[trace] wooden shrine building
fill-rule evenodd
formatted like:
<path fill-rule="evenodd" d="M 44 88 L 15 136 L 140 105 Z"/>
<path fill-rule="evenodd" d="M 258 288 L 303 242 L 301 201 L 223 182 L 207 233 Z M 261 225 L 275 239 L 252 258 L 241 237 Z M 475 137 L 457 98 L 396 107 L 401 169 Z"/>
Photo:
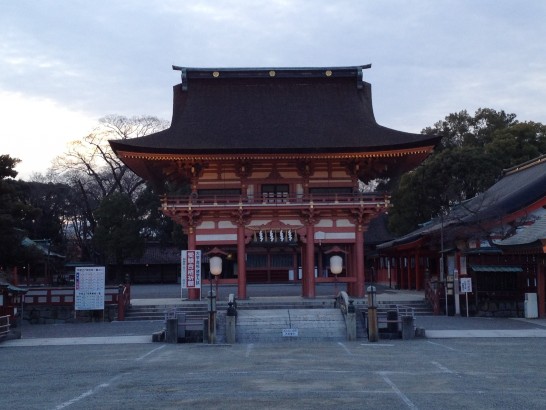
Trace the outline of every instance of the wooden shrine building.
<path fill-rule="evenodd" d="M 224 263 L 219 283 L 237 283 L 239 298 L 247 298 L 247 283 L 302 282 L 302 296 L 314 299 L 316 282 L 338 282 L 346 284 L 348 293 L 356 298 L 364 295 L 364 234 L 369 220 L 388 207 L 388 195 L 362 192 L 360 186 L 374 179 L 393 177 L 414 168 L 429 155 L 439 140 L 435 137 L 398 131 L 378 125 L 374 118 L 370 84 L 363 80 L 363 72 L 368 66 L 318 68 L 276 68 L 212 69 L 172 67 L 181 72 L 181 83 L 174 86 L 173 118 L 170 128 L 144 137 L 110 141 L 113 150 L 128 167 L 162 192 L 162 211 L 181 225 L 188 236 L 188 249 L 201 249 L 206 256 L 213 250 L 221 252 Z M 331 273 L 330 257 L 334 255 L 342 256 L 342 272 Z M 199 298 L 199 290 L 192 290 L 189 298 Z"/>
<path fill-rule="evenodd" d="M 546 154 L 504 170 L 498 181 L 482 193 L 452 207 L 446 215 L 423 224 L 420 228 L 401 237 L 376 245 L 373 261 L 377 282 L 403 289 L 425 289 L 428 297 L 434 307 L 437 303 L 432 299 L 440 294 L 443 300 L 437 307 L 438 313 L 448 304 L 448 311 L 458 314 L 462 312 L 466 295 L 469 299 L 469 314 L 481 316 L 524 316 L 526 297 L 536 297 L 538 317 L 546 317 Z M 459 282 L 461 278 L 471 279 L 471 290 L 466 294 L 461 293 Z M 445 297 L 447 289 L 447 304 Z"/>

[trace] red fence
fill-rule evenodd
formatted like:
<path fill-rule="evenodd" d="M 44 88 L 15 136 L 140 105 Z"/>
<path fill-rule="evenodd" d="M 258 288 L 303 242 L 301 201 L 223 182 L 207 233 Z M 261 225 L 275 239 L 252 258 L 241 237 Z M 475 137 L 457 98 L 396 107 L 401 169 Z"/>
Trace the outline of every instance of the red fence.
<path fill-rule="evenodd" d="M 75 302 L 75 289 L 71 287 L 38 287 L 34 288 L 29 288 L 27 292 L 24 296 L 24 304 L 36 306 L 73 306 Z M 118 286 L 109 286 L 105 287 L 104 301 L 105 305 L 118 305 L 118 320 L 124 320 L 125 312 L 130 303 L 130 285 L 120 285 Z"/>
<path fill-rule="evenodd" d="M 8 335 L 10 330 L 10 320 L 9 322 L 10 317 L 8 316 L 0 316 L 0 338 L 4 337 Z"/>
<path fill-rule="evenodd" d="M 443 284 L 440 282 L 434 281 L 436 282 L 427 282 L 425 290 L 425 297 L 432 306 L 434 315 L 440 315 L 440 301 L 444 293 Z"/>

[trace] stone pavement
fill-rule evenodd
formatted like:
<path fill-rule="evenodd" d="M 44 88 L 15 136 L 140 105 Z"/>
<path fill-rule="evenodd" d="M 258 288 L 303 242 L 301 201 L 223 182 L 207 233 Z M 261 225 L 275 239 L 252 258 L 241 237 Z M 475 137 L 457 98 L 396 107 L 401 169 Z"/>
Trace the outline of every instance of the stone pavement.
<path fill-rule="evenodd" d="M 7 340 L 0 343 L 0 347 L 9 346 L 91 344 L 137 343 L 151 343 L 151 334 L 163 328 L 163 321 L 140 321 L 138 322 L 112 322 L 36 325 L 24 324 L 17 330 L 21 332 L 21 339 Z M 546 319 L 540 319 L 459 317 L 461 316 L 417 316 L 415 325 L 425 330 L 425 337 L 429 339 L 459 338 L 546 338 Z M 138 285 L 132 287 L 132 304 L 137 305 L 153 304 L 165 306 L 181 302 L 179 285 Z M 265 285 L 255 285 L 249 292 L 252 299 L 265 301 L 271 298 L 301 299 L 297 294 L 290 294 L 299 291 L 300 287 L 292 285 L 274 285 L 269 288 Z M 406 301 L 421 300 L 425 297 L 423 292 L 394 290 L 379 286 L 377 298 L 379 302 L 387 301 L 402 304 Z M 326 286 L 317 286 L 317 297 L 322 298 L 333 297 L 333 288 Z M 219 293 L 226 296 L 236 291 L 222 286 Z M 290 296 L 275 296 L 270 293 L 282 293 Z"/>

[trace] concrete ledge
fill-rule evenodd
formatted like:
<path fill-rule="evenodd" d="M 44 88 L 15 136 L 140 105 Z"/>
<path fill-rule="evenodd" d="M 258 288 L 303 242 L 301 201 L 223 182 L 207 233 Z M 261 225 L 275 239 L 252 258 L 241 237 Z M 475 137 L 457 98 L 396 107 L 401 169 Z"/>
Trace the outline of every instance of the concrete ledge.
<path fill-rule="evenodd" d="M 507 330 L 502 329 L 498 330 L 479 330 L 426 330 L 426 338 L 430 339 L 453 338 L 530 338 L 535 337 L 542 338 L 546 338 L 546 330 L 540 329 L 529 329 Z"/>
<path fill-rule="evenodd" d="M 45 338 L 27 339 L 9 340 L 0 344 L 0 348 L 5 347 L 24 346 L 28 347 L 33 346 L 55 346 L 78 345 L 95 345 L 118 344 L 135 344 L 152 343 L 152 336 L 109 336 L 107 337 L 88 337 L 66 338 Z"/>

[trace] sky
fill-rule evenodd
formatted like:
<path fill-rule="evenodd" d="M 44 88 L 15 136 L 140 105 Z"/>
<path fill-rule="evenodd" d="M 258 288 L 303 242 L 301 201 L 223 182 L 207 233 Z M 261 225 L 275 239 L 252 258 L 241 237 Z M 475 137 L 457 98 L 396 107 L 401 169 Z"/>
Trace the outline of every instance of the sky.
<path fill-rule="evenodd" d="M 180 82 L 180 71 L 172 71 L 172 66 L 219 68 L 228 67 L 328 67 L 372 64 L 372 68 L 364 71 L 364 80 L 371 83 L 375 117 L 380 125 L 408 132 L 418 132 L 455 112 L 466 110 L 472 115 L 479 108 L 490 108 L 516 114 L 519 121 L 546 122 L 546 1 L 538 0 L 266 0 L 166 0 L 162 1 L 146 0 L 0 0 L 0 152 L 22 160 L 16 168 L 19 178 L 28 179 L 35 173 L 45 173 L 54 158 L 66 152 L 68 143 L 82 138 L 94 130 L 100 118 L 111 114 L 129 116 L 150 115 L 170 121 L 172 112 L 172 86 Z"/>

